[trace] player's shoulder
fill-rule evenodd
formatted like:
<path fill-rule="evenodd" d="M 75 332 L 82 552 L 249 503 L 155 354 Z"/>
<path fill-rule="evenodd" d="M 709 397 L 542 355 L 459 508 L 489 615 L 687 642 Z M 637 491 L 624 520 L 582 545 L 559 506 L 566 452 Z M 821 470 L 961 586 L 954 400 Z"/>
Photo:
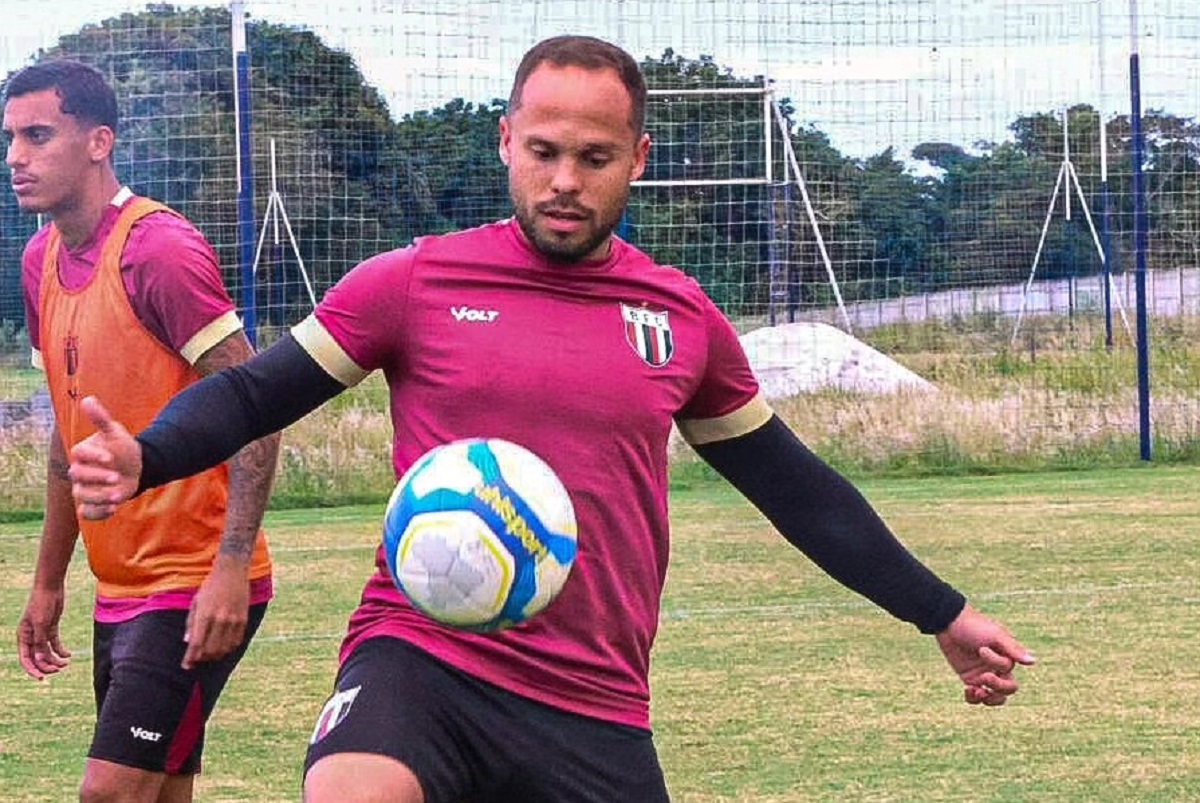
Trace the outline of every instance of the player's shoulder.
<path fill-rule="evenodd" d="M 36 254 L 41 254 L 45 252 L 51 229 L 51 224 L 47 223 L 35 231 L 26 242 L 23 253 L 27 257 Z"/>
<path fill-rule="evenodd" d="M 213 245 L 194 223 L 183 214 L 167 206 L 156 203 L 132 223 L 122 254 L 122 264 L 174 262 L 196 262 L 207 264 L 217 262 Z M 130 210 L 126 204 L 121 213 Z"/>
<path fill-rule="evenodd" d="M 649 272 L 664 281 L 681 282 L 694 282 L 684 271 L 672 265 L 659 262 L 647 253 L 626 240 L 613 236 L 613 247 L 619 250 L 616 256 L 624 269 Z"/>
<path fill-rule="evenodd" d="M 473 228 L 438 234 L 421 235 L 413 238 L 408 244 L 375 254 L 363 260 L 360 264 L 376 268 L 391 267 L 407 267 L 417 260 L 439 260 L 479 253 L 480 248 L 499 241 L 498 233 L 495 229 L 495 223 Z"/>
<path fill-rule="evenodd" d="M 23 275 L 27 277 L 34 275 L 40 275 L 48 244 L 52 224 L 47 223 L 41 227 L 27 240 L 22 252 L 21 262 Z"/>
<path fill-rule="evenodd" d="M 510 221 L 498 221 L 440 234 L 427 235 L 415 238 L 412 245 L 413 257 L 424 260 L 468 261 L 481 256 L 493 258 L 502 254 L 510 247 Z"/>
<path fill-rule="evenodd" d="M 698 281 L 683 270 L 675 266 L 658 262 L 645 252 L 624 240 L 614 239 L 615 247 L 622 249 L 619 257 L 621 266 L 626 273 L 637 276 L 644 282 L 651 283 L 666 291 L 689 297 L 700 303 L 708 302 L 708 296 Z"/>
<path fill-rule="evenodd" d="M 141 216 L 132 224 L 131 231 L 136 232 L 140 230 L 143 234 L 153 232 L 156 237 L 167 237 L 204 238 L 198 227 L 183 213 L 167 205 L 152 199 L 139 197 L 135 200 L 149 202 L 140 208 Z M 128 204 L 121 211 L 135 211 L 136 207 Z"/>
<path fill-rule="evenodd" d="M 157 255 L 170 254 L 173 249 L 181 248 L 189 250 L 199 248 L 206 251 L 212 248 L 211 244 L 195 223 L 180 212 L 162 203 L 146 198 L 136 197 L 130 202 L 123 204 L 119 215 L 138 214 L 137 218 L 132 221 L 126 246 L 127 251 L 143 249 Z"/>

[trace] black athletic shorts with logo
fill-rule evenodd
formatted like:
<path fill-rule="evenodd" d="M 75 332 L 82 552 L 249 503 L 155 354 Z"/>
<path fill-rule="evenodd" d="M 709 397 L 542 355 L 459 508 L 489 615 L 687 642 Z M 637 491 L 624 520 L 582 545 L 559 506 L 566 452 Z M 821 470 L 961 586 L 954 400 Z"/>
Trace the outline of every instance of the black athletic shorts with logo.
<path fill-rule="evenodd" d="M 183 642 L 188 610 L 163 610 L 147 612 L 117 624 L 94 623 L 94 657 L 93 680 L 98 715 L 89 757 L 143 770 L 181 776 L 199 773 L 206 724 L 219 696 L 261 622 L 268 603 L 251 605 L 243 644 L 219 661 L 199 663 L 188 671 L 180 667 L 187 645 Z"/>
<path fill-rule="evenodd" d="M 312 735 L 305 764 L 306 773 L 322 756 L 355 751 L 392 757 L 412 769 L 423 789 L 426 803 L 667 803 L 668 794 L 650 731 L 571 714 L 522 697 L 469 676 L 400 639 L 373 638 L 358 646 L 340 669 L 336 691 L 323 708 Z"/>

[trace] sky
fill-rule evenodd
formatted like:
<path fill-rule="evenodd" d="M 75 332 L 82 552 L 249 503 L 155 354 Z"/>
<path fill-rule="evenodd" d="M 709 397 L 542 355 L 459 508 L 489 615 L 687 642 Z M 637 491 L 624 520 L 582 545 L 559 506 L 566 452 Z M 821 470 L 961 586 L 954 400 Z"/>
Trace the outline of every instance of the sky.
<path fill-rule="evenodd" d="M 510 77 L 522 52 L 541 37 L 567 32 L 590 33 L 619 43 L 637 57 L 660 56 L 667 46 L 689 59 L 706 54 L 741 76 L 768 75 L 778 95 L 793 100 L 799 120 L 825 131 L 844 154 L 862 157 L 894 144 L 902 156 L 920 141 L 938 140 L 964 145 L 1007 138 L 1006 126 L 1018 116 L 1085 102 L 1111 115 L 1129 113 L 1129 57 L 1134 27 L 1142 66 L 1142 109 L 1159 108 L 1193 118 L 1200 113 L 1200 3 L 1195 0 L 435 0 L 244 0 L 250 18 L 311 28 L 328 45 L 350 52 L 367 80 L 382 92 L 394 115 L 439 106 L 456 96 L 479 102 L 507 95 Z M 25 64 L 31 53 L 90 22 L 145 8 L 146 3 L 112 0 L 5 0 L 0 33 L 0 72 Z M 176 7 L 228 4 L 176 2 Z M 1131 26 L 1130 7 L 1137 6 L 1137 26 Z"/>

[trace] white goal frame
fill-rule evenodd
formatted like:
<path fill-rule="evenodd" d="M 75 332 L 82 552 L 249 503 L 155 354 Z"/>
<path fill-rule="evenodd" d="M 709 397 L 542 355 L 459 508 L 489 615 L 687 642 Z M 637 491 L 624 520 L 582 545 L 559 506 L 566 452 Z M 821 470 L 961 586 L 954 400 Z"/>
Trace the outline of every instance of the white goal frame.
<path fill-rule="evenodd" d="M 793 183 L 798 188 L 807 218 L 846 332 L 852 334 L 852 327 L 831 260 L 806 183 L 795 153 L 787 120 L 783 114 L 775 95 L 773 83 L 764 77 L 762 87 L 750 87 L 697 89 L 668 89 L 648 90 L 648 96 L 691 96 L 708 97 L 733 96 L 758 96 L 762 99 L 763 161 L 761 175 L 756 177 L 725 179 L 673 179 L 641 180 L 632 182 L 632 186 L 665 187 L 710 186 L 767 186 Z M 783 146 L 785 175 L 776 178 L 774 160 L 774 138 L 770 132 L 777 127 Z"/>

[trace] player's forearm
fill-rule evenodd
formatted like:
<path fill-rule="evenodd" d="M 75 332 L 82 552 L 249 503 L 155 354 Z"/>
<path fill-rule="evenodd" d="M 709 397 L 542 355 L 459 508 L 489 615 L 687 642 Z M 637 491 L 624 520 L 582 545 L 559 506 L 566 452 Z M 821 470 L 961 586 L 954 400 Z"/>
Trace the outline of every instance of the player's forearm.
<path fill-rule="evenodd" d="M 78 522 L 71 490 L 71 483 L 67 476 L 68 461 L 57 427 L 51 432 L 47 468 L 47 477 L 45 499 L 45 514 L 34 578 L 34 587 L 49 588 L 61 588 L 73 554 L 78 535 Z"/>
<path fill-rule="evenodd" d="M 251 442 L 228 461 L 229 485 L 225 530 L 219 549 L 220 553 L 247 567 L 253 554 L 264 511 L 271 492 L 276 468 L 280 436 L 276 433 Z"/>
<path fill-rule="evenodd" d="M 754 432 L 738 438 L 699 446 L 696 451 L 735 486 L 796 546 L 833 578 L 926 633 L 938 632 L 946 627 L 965 606 L 965 598 L 911 555 L 855 487 L 806 448 L 777 416 Z"/>
<path fill-rule="evenodd" d="M 176 395 L 148 427 L 136 436 L 143 452 L 139 491 L 192 475 L 227 460 L 252 441 L 282 430 L 346 388 L 322 369 L 289 335 L 243 364 L 228 368 L 206 377 Z"/>

